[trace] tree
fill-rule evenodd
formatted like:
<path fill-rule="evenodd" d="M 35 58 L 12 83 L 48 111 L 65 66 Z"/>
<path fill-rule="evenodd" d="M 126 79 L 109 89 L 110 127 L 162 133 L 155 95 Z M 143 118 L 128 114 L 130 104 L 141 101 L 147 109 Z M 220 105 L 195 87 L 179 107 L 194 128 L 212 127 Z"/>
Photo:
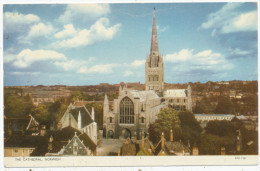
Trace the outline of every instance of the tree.
<path fill-rule="evenodd" d="M 4 99 L 4 114 L 8 117 L 21 117 L 28 116 L 30 114 L 33 107 L 33 104 L 31 99 L 30 96 L 24 96 L 24 97 L 12 95 L 10 96 L 6 95 Z"/>
<path fill-rule="evenodd" d="M 215 110 L 215 113 L 220 114 L 234 114 L 235 112 L 235 106 L 229 98 L 225 97 L 221 97 L 219 100 Z"/>
<path fill-rule="evenodd" d="M 150 140 L 154 143 L 157 143 L 159 140 L 161 136 L 162 132 L 164 132 L 165 137 L 168 141 L 169 140 L 170 130 L 173 130 L 175 139 L 179 139 L 180 137 L 181 130 L 180 127 L 180 122 L 178 112 L 173 109 L 170 108 L 166 109 L 162 109 L 158 115 L 158 117 L 155 122 L 154 124 L 150 124 L 148 132 L 149 132 L 149 136 Z"/>
<path fill-rule="evenodd" d="M 207 134 L 201 134 L 198 145 L 200 155 L 220 155 L 220 153 L 221 147 L 225 147 L 227 154 L 230 150 L 230 143 L 232 146 L 234 149 L 234 145 L 232 141 L 227 137 L 221 137 L 216 135 L 205 133 Z"/>
<path fill-rule="evenodd" d="M 216 120 L 208 122 L 206 128 L 205 126 L 206 133 L 215 134 L 213 135 L 222 136 L 235 136 L 236 134 L 236 130 L 234 126 L 230 121 L 223 120 L 221 121 Z"/>
<path fill-rule="evenodd" d="M 47 105 L 43 103 L 41 104 L 37 105 L 39 106 L 34 107 L 32 111 L 32 115 L 34 115 L 37 121 L 40 121 L 38 122 L 42 125 L 47 125 L 45 126 L 49 127 L 51 123 L 50 116 Z"/>
<path fill-rule="evenodd" d="M 204 113 L 208 114 L 210 113 L 214 113 L 215 106 L 211 105 L 211 102 L 209 98 L 203 97 L 205 98 L 201 99 L 201 101 L 196 102 L 196 105 L 194 109 L 194 113 Z"/>
<path fill-rule="evenodd" d="M 182 141 L 186 144 L 188 144 L 188 141 L 192 146 L 198 141 L 201 131 L 202 133 L 202 129 L 192 113 L 187 111 L 185 112 L 180 112 L 179 115 L 181 127 L 181 137 Z"/>

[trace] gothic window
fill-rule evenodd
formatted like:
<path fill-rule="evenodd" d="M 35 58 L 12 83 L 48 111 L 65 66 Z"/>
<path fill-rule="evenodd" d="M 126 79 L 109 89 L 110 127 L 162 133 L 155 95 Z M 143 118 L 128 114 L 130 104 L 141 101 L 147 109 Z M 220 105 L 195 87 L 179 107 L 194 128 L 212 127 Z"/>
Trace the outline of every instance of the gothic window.
<path fill-rule="evenodd" d="M 184 100 L 184 104 L 186 102 L 185 98 Z"/>
<path fill-rule="evenodd" d="M 124 97 L 120 103 L 120 123 L 131 124 L 135 123 L 134 122 L 134 105 L 131 99 L 127 97 Z"/>
<path fill-rule="evenodd" d="M 141 123 L 144 123 L 144 117 L 141 117 Z"/>
<path fill-rule="evenodd" d="M 110 119 L 110 123 L 112 123 L 112 117 L 108 118 Z"/>
<path fill-rule="evenodd" d="M 78 144 L 75 139 L 75 142 L 73 144 L 73 155 L 77 155 L 78 153 Z"/>
<path fill-rule="evenodd" d="M 179 103 L 179 99 L 177 99 L 177 103 Z"/>

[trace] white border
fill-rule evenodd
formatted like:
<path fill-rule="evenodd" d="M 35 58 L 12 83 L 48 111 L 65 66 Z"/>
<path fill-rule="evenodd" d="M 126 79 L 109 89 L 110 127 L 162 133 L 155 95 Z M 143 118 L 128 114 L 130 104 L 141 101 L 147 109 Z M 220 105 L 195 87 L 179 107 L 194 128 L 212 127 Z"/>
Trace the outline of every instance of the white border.
<path fill-rule="evenodd" d="M 171 170 L 174 168 L 168 167 L 163 167 L 163 166 L 178 165 L 204 165 L 204 166 L 197 166 L 175 167 L 174 170 L 217 170 L 221 169 L 238 170 L 260 170 L 259 163 L 259 156 L 243 156 L 247 159 L 235 159 L 235 156 L 183 156 L 173 157 L 169 156 L 153 157 L 105 157 L 100 156 L 92 157 L 61 157 L 60 163 L 56 161 L 50 162 L 22 162 L 20 163 L 16 161 L 15 157 L 3 157 L 3 125 L 0 124 L 0 148 L 2 148 L 0 151 L 0 170 L 21 170 L 21 168 L 4 168 L 4 163 L 9 166 L 23 167 L 22 170 L 28 170 L 32 167 L 39 167 L 31 170 L 65 170 L 86 170 L 81 167 L 70 167 L 64 168 L 67 166 L 128 166 L 161 166 L 153 168 L 149 167 L 134 167 L 123 168 L 123 170 L 162 170 L 160 169 Z M 215 1 L 205 0 L 139 0 L 2 0 L 0 3 L 0 30 L 3 31 L 3 8 L 3 4 L 57 4 L 80 3 L 169 3 L 174 2 L 183 3 L 206 2 L 254 2 L 258 3 L 258 10 L 259 8 L 259 0 L 234 0 L 230 1 L 224 0 Z M 3 111 L 3 32 L 0 37 L 1 42 L 0 47 L 0 56 L 2 57 L 0 61 L 1 67 L 0 73 L 2 78 L 0 82 L 1 89 L 0 110 Z M 91 167 L 87 170 L 112 170 L 122 170 L 121 167 L 106 168 L 104 167 Z M 210 166 L 204 167 L 207 165 L 224 165 L 227 164 L 231 164 L 232 166 Z M 48 168 L 48 166 L 58 166 L 58 165 L 63 167 Z M 240 166 L 245 164 L 248 165 L 257 164 L 259 165 L 251 166 Z M 0 122 L 3 123 L 3 114 L 0 118 Z M 258 11 L 258 17 L 260 20 L 259 11 Z M 258 45 L 258 55 L 260 50 Z M 154 158 L 156 162 L 150 160 Z M 257 101 L 260 101 L 259 96 Z M 260 36 L 258 35 L 258 41 Z M 241 165 L 239 166 L 235 166 L 233 165 Z M 258 59 L 258 64 L 260 63 Z"/>

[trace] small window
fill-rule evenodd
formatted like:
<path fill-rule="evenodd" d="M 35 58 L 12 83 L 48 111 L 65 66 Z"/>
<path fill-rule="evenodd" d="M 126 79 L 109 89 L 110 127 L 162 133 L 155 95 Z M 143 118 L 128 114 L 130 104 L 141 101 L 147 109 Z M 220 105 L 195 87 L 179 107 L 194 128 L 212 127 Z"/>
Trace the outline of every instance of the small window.
<path fill-rule="evenodd" d="M 141 117 L 141 123 L 144 123 L 144 117 Z"/>
<path fill-rule="evenodd" d="M 14 149 L 14 152 L 17 153 L 18 153 L 18 149 Z"/>
<path fill-rule="evenodd" d="M 177 99 L 177 103 L 179 103 L 179 99 Z"/>
<path fill-rule="evenodd" d="M 110 117 L 110 123 L 112 123 L 112 117 Z"/>
<path fill-rule="evenodd" d="M 184 99 L 184 104 L 186 101 L 186 99 Z"/>

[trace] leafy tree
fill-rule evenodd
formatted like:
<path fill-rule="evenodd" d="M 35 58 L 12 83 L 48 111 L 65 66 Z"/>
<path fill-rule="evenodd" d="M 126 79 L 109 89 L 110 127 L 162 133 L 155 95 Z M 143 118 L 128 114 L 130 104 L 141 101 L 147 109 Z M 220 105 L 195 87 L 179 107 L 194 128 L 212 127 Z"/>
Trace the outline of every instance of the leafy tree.
<path fill-rule="evenodd" d="M 222 136 L 234 136 L 232 137 L 236 136 L 236 130 L 234 126 L 230 121 L 223 120 L 221 121 L 216 120 L 208 122 L 206 128 L 205 126 L 206 133 L 215 134 L 213 135 Z"/>
<path fill-rule="evenodd" d="M 30 114 L 33 107 L 33 104 L 31 99 L 30 96 L 23 96 L 25 97 L 12 95 L 10 96 L 5 96 L 4 101 L 4 114 L 8 117 L 19 117 L 28 116 L 28 114 Z"/>
<path fill-rule="evenodd" d="M 194 109 L 194 113 L 205 113 L 207 114 L 214 113 L 214 109 L 216 108 L 212 105 L 211 106 L 211 102 L 209 98 L 204 97 L 202 100 L 197 102 L 195 107 Z"/>
<path fill-rule="evenodd" d="M 189 141 L 191 145 L 193 145 L 198 141 L 200 134 L 202 131 L 202 129 L 192 113 L 191 113 L 187 111 L 185 112 L 180 112 L 179 116 L 180 120 L 181 128 L 182 131 L 181 136 L 182 141 L 187 144 Z"/>
<path fill-rule="evenodd" d="M 169 108 L 167 109 L 162 109 L 158 115 L 158 117 L 154 124 L 150 124 L 149 129 L 149 136 L 150 140 L 154 143 L 157 143 L 159 140 L 161 136 L 162 132 L 164 132 L 165 137 L 168 141 L 169 139 L 170 132 L 171 128 L 173 130 L 175 139 L 179 139 L 180 137 L 181 131 L 180 126 L 180 122 L 178 112 L 173 109 Z"/>
<path fill-rule="evenodd" d="M 234 144 L 232 140 L 230 138 L 226 137 L 221 137 L 216 135 L 205 133 L 207 134 L 201 134 L 198 145 L 199 150 L 199 154 L 202 155 L 220 155 L 221 146 L 226 148 L 226 153 L 234 149 L 229 149 L 231 148 L 229 147 L 233 148 L 232 147 L 234 148 Z"/>
<path fill-rule="evenodd" d="M 48 106 L 48 113 L 49 111 L 51 121 L 55 123 L 55 124 L 59 122 L 59 121 L 65 112 L 67 108 L 67 105 L 66 105 L 62 103 L 60 102 L 62 101 L 55 101 L 54 103 L 50 103 Z"/>
<path fill-rule="evenodd" d="M 235 106 L 229 98 L 225 97 L 221 97 L 219 100 L 215 110 L 215 113 L 220 114 L 234 114 L 235 112 Z"/>
<path fill-rule="evenodd" d="M 50 114 L 48 110 L 48 108 L 46 104 L 42 103 L 42 104 L 37 105 L 39 106 L 34 107 L 32 111 L 32 115 L 34 115 L 37 121 L 40 121 L 38 122 L 42 125 L 47 125 L 45 126 L 49 127 L 51 123 L 50 116 Z"/>

